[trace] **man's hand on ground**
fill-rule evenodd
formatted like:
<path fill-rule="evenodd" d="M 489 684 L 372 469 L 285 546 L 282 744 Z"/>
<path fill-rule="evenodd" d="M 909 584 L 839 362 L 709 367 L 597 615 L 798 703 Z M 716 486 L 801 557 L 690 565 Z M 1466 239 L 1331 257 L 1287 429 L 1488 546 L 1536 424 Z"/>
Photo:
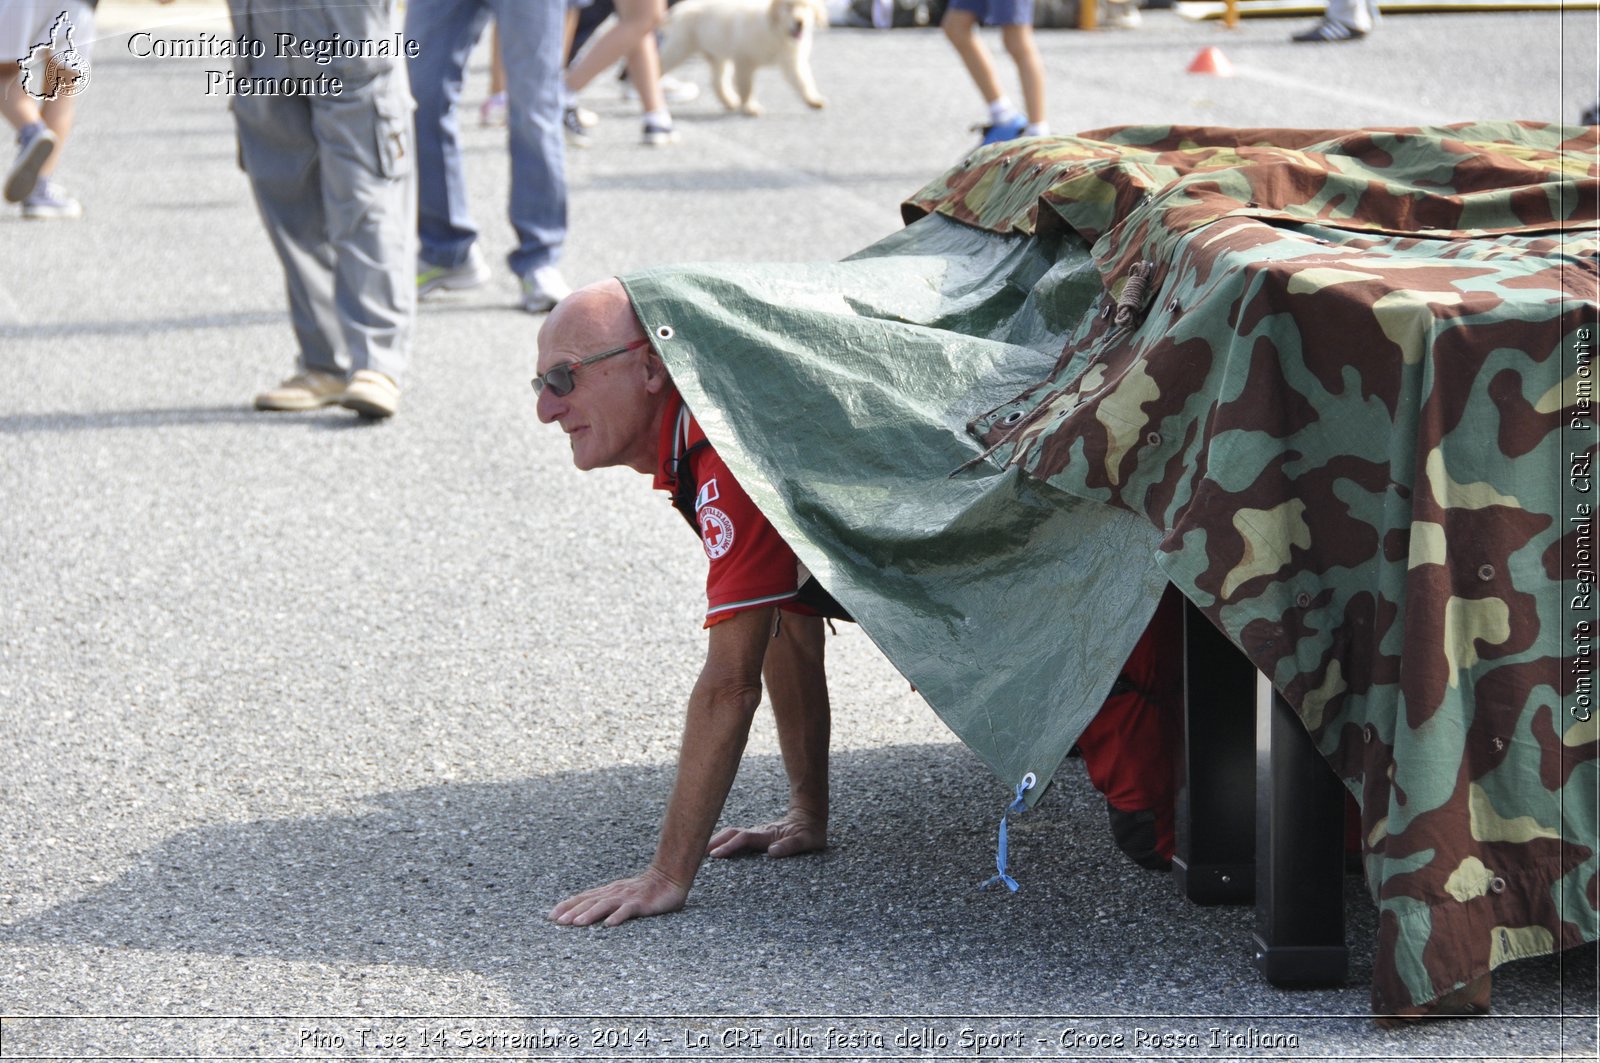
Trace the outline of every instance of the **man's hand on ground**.
<path fill-rule="evenodd" d="M 588 926 L 603 919 L 606 926 L 613 927 L 633 918 L 665 914 L 682 909 L 689 890 L 651 867 L 637 876 L 619 880 L 569 897 L 555 906 L 549 914 L 549 918 L 561 925 Z"/>
<path fill-rule="evenodd" d="M 748 852 L 763 852 L 772 857 L 784 857 L 822 850 L 826 847 L 826 823 L 808 815 L 792 812 L 782 820 L 753 828 L 727 827 L 716 833 L 709 842 L 708 853 L 711 857 L 724 858 Z"/>

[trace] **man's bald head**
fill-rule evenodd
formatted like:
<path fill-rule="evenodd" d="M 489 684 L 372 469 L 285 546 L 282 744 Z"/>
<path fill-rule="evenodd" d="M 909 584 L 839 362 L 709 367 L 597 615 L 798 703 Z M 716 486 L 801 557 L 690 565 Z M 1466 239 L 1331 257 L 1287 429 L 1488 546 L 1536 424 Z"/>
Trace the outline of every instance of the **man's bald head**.
<path fill-rule="evenodd" d="M 543 364 L 547 351 L 557 344 L 569 344 L 576 338 L 581 339 L 580 349 L 598 349 L 619 345 L 643 338 L 643 329 L 633 311 L 632 305 L 620 281 L 613 277 L 577 289 L 560 301 L 547 317 L 539 333 L 538 344 L 541 373 L 548 367 Z"/>
<path fill-rule="evenodd" d="M 542 377 L 559 365 L 571 366 L 571 390 L 558 396 L 556 387 L 547 386 L 540 392 L 537 407 L 541 421 L 559 424 L 568 435 L 575 465 L 581 470 L 622 464 L 647 473 L 654 469 L 662 411 L 668 397 L 674 393 L 664 366 L 652 351 L 621 282 L 613 278 L 574 291 L 553 309 L 539 332 L 537 373 Z"/>

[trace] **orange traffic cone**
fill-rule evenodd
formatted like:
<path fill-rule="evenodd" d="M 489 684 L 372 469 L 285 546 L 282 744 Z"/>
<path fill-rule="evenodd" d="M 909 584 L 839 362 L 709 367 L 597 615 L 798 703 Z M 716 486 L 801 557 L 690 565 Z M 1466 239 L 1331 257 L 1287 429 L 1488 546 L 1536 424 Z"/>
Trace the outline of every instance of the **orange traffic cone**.
<path fill-rule="evenodd" d="M 1207 46 L 1201 50 L 1187 68 L 1189 73 L 1214 75 L 1224 77 L 1230 77 L 1235 75 L 1234 67 L 1220 49 L 1214 46 Z"/>

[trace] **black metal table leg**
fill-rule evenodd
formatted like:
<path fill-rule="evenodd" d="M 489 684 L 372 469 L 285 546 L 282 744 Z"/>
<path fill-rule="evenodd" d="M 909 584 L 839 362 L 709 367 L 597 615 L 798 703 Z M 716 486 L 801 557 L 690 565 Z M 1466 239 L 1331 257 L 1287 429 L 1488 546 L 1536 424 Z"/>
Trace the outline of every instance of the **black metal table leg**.
<path fill-rule="evenodd" d="M 1184 602 L 1184 731 L 1176 802 L 1174 876 L 1187 897 L 1202 905 L 1252 903 L 1255 885 L 1255 726 L 1253 710 L 1256 670 L 1238 649 L 1191 603 Z"/>
<path fill-rule="evenodd" d="M 1344 939 L 1344 788 L 1315 745 L 1298 716 L 1263 676 L 1258 676 L 1256 719 L 1256 927 L 1254 935 L 1256 965 L 1270 983 L 1281 986 L 1342 985 L 1347 978 L 1348 954 Z"/>

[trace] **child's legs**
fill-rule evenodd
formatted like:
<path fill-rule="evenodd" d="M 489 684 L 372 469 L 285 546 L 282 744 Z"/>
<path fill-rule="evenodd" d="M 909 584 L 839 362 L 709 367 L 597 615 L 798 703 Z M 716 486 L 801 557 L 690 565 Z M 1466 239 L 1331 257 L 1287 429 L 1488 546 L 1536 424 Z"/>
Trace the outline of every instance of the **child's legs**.
<path fill-rule="evenodd" d="M 21 88 L 20 65 L 16 63 L 0 63 L 0 114 L 16 131 L 42 119 L 33 99 Z"/>
<path fill-rule="evenodd" d="M 977 32 L 978 14 L 966 7 L 957 7 L 953 2 L 942 19 L 941 27 L 960 57 L 986 103 L 993 103 L 1002 95 L 990 57 Z"/>
<path fill-rule="evenodd" d="M 658 49 L 653 33 L 647 33 L 629 53 L 626 60 L 628 76 L 639 96 L 643 113 L 647 114 L 664 112 L 666 108 L 665 98 L 660 85 L 660 62 Z"/>
<path fill-rule="evenodd" d="M 40 177 L 46 177 L 53 173 L 62 154 L 62 150 L 73 127 L 75 115 L 75 96 L 63 95 L 43 103 L 39 109 L 42 120 L 58 137 L 59 145 L 40 170 Z"/>
<path fill-rule="evenodd" d="M 566 80 L 568 90 L 574 93 L 581 91 L 593 78 L 632 51 L 645 36 L 653 32 L 665 17 L 665 0 L 618 0 L 616 7 L 617 23 L 591 45 L 579 59 L 568 68 Z"/>
<path fill-rule="evenodd" d="M 504 65 L 501 55 L 498 22 L 496 22 L 492 30 L 490 58 L 490 73 L 489 90 L 491 95 L 504 95 L 506 91 L 506 79 Z"/>
<path fill-rule="evenodd" d="M 1037 48 L 1031 23 L 1006 24 L 1002 28 L 1002 40 L 1007 51 L 1015 62 L 1021 86 L 1026 114 L 1029 122 L 1035 124 L 1046 121 L 1046 101 L 1045 78 L 1041 56 Z"/>

